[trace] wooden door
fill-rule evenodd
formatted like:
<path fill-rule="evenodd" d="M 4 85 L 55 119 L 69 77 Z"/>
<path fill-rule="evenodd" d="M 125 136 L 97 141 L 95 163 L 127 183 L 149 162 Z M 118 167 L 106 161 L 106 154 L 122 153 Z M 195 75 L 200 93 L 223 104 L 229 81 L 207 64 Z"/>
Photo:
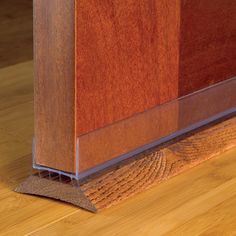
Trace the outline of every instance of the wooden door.
<path fill-rule="evenodd" d="M 84 136 L 131 118 L 127 124 L 140 115 L 157 107 L 222 81 L 232 78 L 236 73 L 236 5 L 234 0 L 105 0 L 34 0 L 35 53 L 35 153 L 37 165 L 72 173 L 80 173 L 112 159 L 114 155 L 102 155 L 92 158 L 87 155 L 81 156 L 77 164 L 79 141 Z M 145 137 L 154 132 L 163 132 L 178 130 L 184 109 L 177 102 L 161 115 L 157 115 L 138 123 L 137 130 L 142 130 Z M 122 129 L 118 128 L 118 136 L 121 131 L 127 133 L 127 140 L 135 140 L 134 145 L 138 145 L 133 131 L 127 125 Z M 88 154 L 94 147 L 90 138 L 85 146 Z M 118 145 L 123 147 L 124 140 L 117 143 L 107 143 L 106 146 Z M 150 122 L 159 125 L 156 129 L 150 128 Z M 233 102 L 230 98 L 226 108 L 232 107 Z M 123 152 L 128 152 L 128 149 L 123 148 Z M 117 157 L 121 152 L 117 152 Z"/>

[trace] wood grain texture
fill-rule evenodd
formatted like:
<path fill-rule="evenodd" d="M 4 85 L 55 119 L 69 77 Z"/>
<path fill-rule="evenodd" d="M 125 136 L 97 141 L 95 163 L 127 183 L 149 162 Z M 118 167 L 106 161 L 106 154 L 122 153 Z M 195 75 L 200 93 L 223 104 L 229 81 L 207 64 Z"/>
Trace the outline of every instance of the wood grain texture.
<path fill-rule="evenodd" d="M 236 7 L 235 0 L 200 0 L 196 1 L 192 0 L 181 0 L 180 49 L 179 97 L 188 94 L 226 79 L 236 76 Z"/>
<path fill-rule="evenodd" d="M 76 12 L 77 11 L 76 29 L 77 33 L 76 39 L 77 97 L 77 136 L 94 130 L 144 111 L 155 106 L 171 100 L 177 98 L 178 94 L 179 42 L 180 0 L 149 0 L 145 1 L 129 0 L 122 1 L 118 0 L 106 0 L 102 1 L 94 0 L 81 0 L 77 2 Z"/>
<path fill-rule="evenodd" d="M 23 0 L 19 1 L 11 0 L 1 0 L 0 3 L 0 68 L 1 68 L 33 59 L 33 32 L 32 13 L 33 11 L 32 0 Z"/>
<path fill-rule="evenodd" d="M 75 84 L 74 80 L 75 76 L 74 69 L 74 16 L 74 0 L 34 0 L 34 17 L 35 71 L 35 132 L 36 154 L 36 160 L 37 164 L 69 172 L 74 172 L 75 144 Z"/>
<path fill-rule="evenodd" d="M 93 216 L 79 211 L 69 216 L 35 231 L 32 235 L 36 236 L 48 234 L 61 235 L 76 235 L 80 234 L 88 236 L 98 235 L 103 236 L 116 235 L 120 236 L 125 235 L 130 235 L 134 236 L 141 235 L 157 235 L 161 236 L 178 235 L 182 235 L 186 236 L 193 235 L 234 235 L 236 230 L 235 213 L 236 208 L 235 189 L 236 181 L 233 173 L 223 172 L 233 170 L 232 165 L 227 165 L 226 158 L 235 165 L 235 159 L 232 152 L 228 152 L 222 156 L 223 160 L 217 157 L 217 162 L 213 160 L 190 171 L 169 181 L 141 194 L 118 206 L 106 210 L 97 215 Z M 223 170 L 215 163 L 221 163 Z"/>
<path fill-rule="evenodd" d="M 0 84 L 1 88 L 0 110 L 6 109 L 11 107 L 12 106 L 22 104 L 26 102 L 32 101 L 33 93 L 33 63 L 31 62 L 28 62 L 24 63 L 20 63 L 20 64 L 1 69 Z M 24 66 L 24 65 L 28 65 L 29 66 Z"/>
<path fill-rule="evenodd" d="M 58 176 L 58 181 L 55 181 L 55 186 L 51 187 L 54 181 L 50 178 L 45 180 L 42 176 L 31 176 L 17 188 L 17 192 L 49 197 L 63 200 L 91 211 L 97 210 L 109 207 L 118 203 L 123 200 L 151 187 L 155 184 L 162 182 L 200 163 L 224 152 L 236 146 L 236 116 L 230 119 L 210 127 L 201 129 L 197 132 L 185 137 L 180 138 L 167 144 L 160 146 L 136 156 L 129 160 L 118 165 L 112 169 L 100 173 L 82 180 L 78 187 L 83 193 L 76 193 L 75 186 L 66 183 L 60 182 L 60 177 Z M 86 203 L 90 200 L 90 204 Z"/>
<path fill-rule="evenodd" d="M 230 78 L 236 75 L 236 5 L 234 0 L 223 1 L 219 0 L 195 1 L 191 0 L 173 1 L 154 0 L 145 1 L 113 1 L 109 0 L 103 1 L 92 0 L 88 1 L 77 1 L 77 36 L 76 41 L 77 45 L 77 86 L 78 90 L 77 99 L 77 121 L 78 125 L 77 136 L 126 118 L 173 99 L 188 94 L 216 83 Z"/>

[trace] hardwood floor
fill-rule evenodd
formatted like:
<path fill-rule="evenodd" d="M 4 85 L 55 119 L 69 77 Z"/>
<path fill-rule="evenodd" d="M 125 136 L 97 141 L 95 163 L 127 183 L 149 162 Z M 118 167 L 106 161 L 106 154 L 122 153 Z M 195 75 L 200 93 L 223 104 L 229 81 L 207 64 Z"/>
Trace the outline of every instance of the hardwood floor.
<path fill-rule="evenodd" d="M 30 22 L 26 23 L 22 30 L 18 23 L 31 18 L 30 7 L 31 1 L 2 0 L 0 4 L 0 68 L 0 116 L 0 235 L 80 235 L 104 235 L 133 235 L 137 236 L 150 235 L 176 235 L 186 236 L 203 235 L 207 236 L 211 235 L 230 236 L 236 235 L 236 149 L 234 149 L 149 190 L 142 193 L 114 207 L 97 214 L 93 214 L 64 203 L 38 197 L 17 194 L 13 191 L 18 184 L 31 173 L 31 144 L 33 133 L 33 76 L 32 61 L 25 61 L 32 58 Z M 12 20 L 16 24 L 15 28 L 3 26 L 8 14 L 13 11 L 17 11 Z M 17 14 L 19 19 L 14 19 Z"/>

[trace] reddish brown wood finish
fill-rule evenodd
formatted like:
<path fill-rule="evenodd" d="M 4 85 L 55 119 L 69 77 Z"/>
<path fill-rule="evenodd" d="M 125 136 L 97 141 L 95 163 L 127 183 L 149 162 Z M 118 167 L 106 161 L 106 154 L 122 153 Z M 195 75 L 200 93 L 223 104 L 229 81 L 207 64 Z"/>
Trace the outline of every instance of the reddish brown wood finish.
<path fill-rule="evenodd" d="M 35 75 L 35 155 L 37 164 L 52 168 L 70 172 L 75 172 L 74 160 L 75 156 L 75 89 L 74 76 L 75 78 L 74 67 L 74 0 L 34 0 L 34 19 Z"/>
<path fill-rule="evenodd" d="M 76 9 L 77 13 L 77 36 L 76 40 L 77 48 L 77 134 L 78 136 L 144 111 L 155 106 L 174 99 L 178 97 L 179 57 L 179 44 L 180 0 L 101 0 L 78 0 Z"/>
<path fill-rule="evenodd" d="M 48 167 L 74 173 L 77 169 L 75 161 L 76 156 L 75 145 L 77 136 L 83 142 L 81 138 L 87 134 L 130 117 L 137 119 L 136 115 L 159 105 L 236 75 L 236 0 L 82 0 L 34 0 L 35 16 L 35 118 L 36 156 L 36 163 Z M 176 130 L 184 121 L 193 118 L 184 112 L 194 105 L 202 107 L 201 99 L 185 106 L 179 107 L 178 103 L 171 109 L 156 118 L 154 123 L 153 116 L 149 119 L 141 119 L 137 126 L 116 128 L 114 134 L 110 140 L 104 139 L 95 139 L 88 136 L 80 150 L 87 154 L 79 159 L 80 171 L 86 170 L 113 158 L 109 151 L 114 152 L 116 156 L 125 153 L 124 142 L 135 148 L 140 140 L 135 136 L 139 131 L 149 133 L 140 138 L 150 137 L 156 132 L 166 133 L 170 130 Z M 88 157 L 90 153 L 99 153 L 96 158 L 92 159 Z M 224 101 L 234 105 L 232 96 Z M 123 132 L 120 137 L 128 136 L 123 139 L 117 139 L 118 132 Z M 149 122 L 156 125 L 155 129 L 150 128 Z M 165 120 L 169 126 L 162 125 Z M 102 152 L 101 147 L 106 151 L 106 155 Z M 214 111 L 217 106 L 208 112 Z M 219 100 L 219 106 L 223 104 Z"/>
<path fill-rule="evenodd" d="M 182 96 L 198 90 L 202 88 L 207 87 L 220 81 L 236 76 L 236 0 L 182 0 L 181 15 L 180 55 L 179 95 Z"/>
<path fill-rule="evenodd" d="M 168 103 L 132 117 L 128 119 L 114 124 L 82 136 L 79 139 L 79 172 L 85 171 L 105 162 L 121 156 L 145 145 L 153 142 L 196 124 L 216 115 L 231 109 L 236 106 L 236 79 L 231 79 L 221 84 L 197 93 L 185 97 L 185 98 Z"/>
<path fill-rule="evenodd" d="M 234 0 L 206 0 L 183 0 L 179 1 L 151 0 L 140 1 L 130 0 L 123 1 L 117 0 L 82 0 L 77 2 L 77 83 L 78 92 L 77 97 L 77 136 L 131 116 L 155 106 L 206 87 L 236 75 L 236 5 Z"/>

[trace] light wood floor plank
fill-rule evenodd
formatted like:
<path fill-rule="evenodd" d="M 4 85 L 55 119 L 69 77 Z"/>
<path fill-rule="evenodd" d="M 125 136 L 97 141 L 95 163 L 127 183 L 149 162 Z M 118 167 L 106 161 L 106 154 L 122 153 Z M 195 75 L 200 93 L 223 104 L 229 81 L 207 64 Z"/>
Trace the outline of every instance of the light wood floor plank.
<path fill-rule="evenodd" d="M 121 204 L 112 208 L 103 211 L 86 220 L 80 221 L 81 212 L 76 213 L 55 223 L 37 231 L 30 235 L 45 235 L 46 233 L 50 235 L 78 235 L 78 233 L 82 235 L 100 235 L 104 236 L 109 235 L 168 235 L 169 231 L 174 229 L 199 216 L 236 196 L 236 175 L 235 171 L 236 165 L 236 160 L 235 156 L 236 150 L 231 150 L 223 155 L 195 168 L 164 183 L 157 186 L 152 189 L 132 198 Z M 224 212 L 223 208 L 218 211 Z M 231 214 L 235 211 L 233 208 Z M 224 224 L 224 221 L 220 223 Z"/>
<path fill-rule="evenodd" d="M 236 222 L 235 218 L 236 210 L 236 195 L 234 195 L 226 201 L 224 201 L 207 211 L 195 217 L 183 224 L 179 227 L 171 231 L 166 234 L 168 236 L 172 236 L 181 235 L 185 236 L 189 235 L 193 236 L 202 235 L 213 235 L 217 236 L 224 235 L 232 235 L 236 234 Z"/>
<path fill-rule="evenodd" d="M 8 134 L 16 138 L 20 141 L 31 145 L 33 136 L 33 102 L 28 102 L 0 111 L 0 129 Z"/>
<path fill-rule="evenodd" d="M 33 100 L 33 65 L 32 60 L 28 62 L 22 63 L 4 68 L 0 69 L 0 111 L 7 108 Z"/>

